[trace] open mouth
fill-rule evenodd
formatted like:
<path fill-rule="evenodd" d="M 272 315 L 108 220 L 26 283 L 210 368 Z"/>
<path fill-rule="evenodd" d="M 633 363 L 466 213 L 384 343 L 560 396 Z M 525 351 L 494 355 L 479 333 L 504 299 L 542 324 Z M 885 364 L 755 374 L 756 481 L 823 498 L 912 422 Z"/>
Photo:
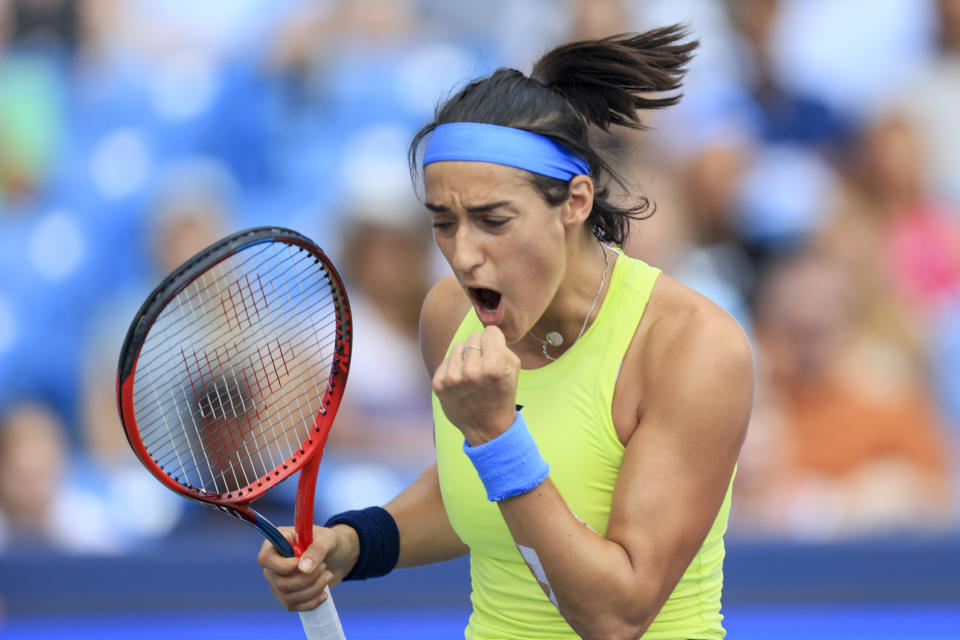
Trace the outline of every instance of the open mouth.
<path fill-rule="evenodd" d="M 470 296 L 477 310 L 492 315 L 496 313 L 500 305 L 501 297 L 500 293 L 491 289 L 483 288 L 478 288 L 470 287 L 469 292 Z"/>

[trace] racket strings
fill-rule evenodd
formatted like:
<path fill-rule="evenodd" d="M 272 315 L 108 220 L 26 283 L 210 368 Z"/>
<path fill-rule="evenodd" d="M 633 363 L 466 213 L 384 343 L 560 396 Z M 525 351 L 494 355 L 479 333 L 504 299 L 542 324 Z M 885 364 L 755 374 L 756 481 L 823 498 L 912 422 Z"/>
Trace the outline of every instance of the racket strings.
<path fill-rule="evenodd" d="M 251 390 L 255 389 L 259 394 L 261 387 L 256 383 L 250 383 L 250 375 L 243 373 L 244 382 L 240 383 L 241 376 L 235 376 L 235 380 L 221 380 L 216 382 L 214 390 L 201 398 L 189 417 L 194 421 L 214 420 L 225 421 L 244 419 L 249 421 L 249 412 L 253 411 L 262 429 L 264 423 L 269 423 L 273 420 L 279 418 L 278 407 L 271 413 L 268 407 L 257 403 L 257 397 Z M 149 433 L 142 432 L 145 447 L 149 450 L 154 450 L 161 439 L 169 437 L 169 428 L 152 428 Z M 323 391 L 316 387 L 311 394 L 311 390 L 305 387 L 303 393 L 291 396 L 290 401 L 299 403 L 297 408 L 303 411 L 303 405 L 310 406 L 316 397 L 322 397 Z M 193 402 L 195 398 L 190 397 L 191 390 L 186 387 L 182 387 L 186 402 Z M 323 362 L 320 368 L 327 368 L 330 364 Z M 169 392 L 174 393 L 171 386 Z"/>
<path fill-rule="evenodd" d="M 212 345 L 213 357 L 218 363 L 218 368 L 223 369 L 223 360 L 227 358 L 234 374 L 238 362 L 241 363 L 241 373 L 257 374 L 263 355 L 263 347 L 259 345 L 248 345 L 248 350 L 242 350 L 238 344 L 225 340 Z M 278 327 L 290 335 L 294 336 L 298 339 L 289 345 L 291 351 L 296 355 L 316 344 L 318 340 L 324 344 L 335 339 L 336 334 L 335 317 L 335 309 L 329 304 L 323 316 L 324 333 L 318 337 L 313 329 L 297 323 L 295 318 L 288 323 Z M 188 354 L 180 354 L 184 357 L 179 362 L 171 357 L 171 364 L 166 368 L 156 372 L 158 377 L 169 379 L 184 371 L 186 359 L 188 366 L 191 361 L 202 359 L 206 360 L 211 357 L 206 349 L 198 355 L 195 351 Z M 143 416 L 152 421 L 155 413 L 159 413 L 162 408 L 158 406 L 147 406 Z M 253 381 L 269 389 L 269 380 L 262 382 L 257 376 Z M 149 433 L 149 429 L 141 429 L 141 433 L 145 435 Z M 299 326 L 300 330 L 297 334 L 291 330 Z M 327 354 L 326 358 L 332 361 L 332 354 Z M 324 366 L 331 364 L 325 360 Z M 255 347 L 260 347 L 259 354 Z M 272 344 L 267 347 L 273 349 Z"/>
<path fill-rule="evenodd" d="M 285 243 L 271 242 L 251 246 L 215 265 L 179 292 L 160 314 L 146 338 L 137 367 L 133 399 L 141 438 L 148 453 L 163 470 L 180 484 L 210 493 L 231 494 L 278 473 L 309 444 L 317 412 L 323 410 L 340 330 L 338 315 L 339 298 L 324 267 L 309 253 Z"/>
<path fill-rule="evenodd" d="M 190 329 L 181 328 L 178 334 L 180 340 L 193 340 L 199 335 L 207 335 L 223 326 L 226 317 L 229 330 L 231 326 L 225 303 L 221 301 L 221 307 L 224 311 L 224 319 L 202 308 L 204 302 L 212 299 L 211 289 L 216 288 L 215 295 L 221 297 L 228 296 L 226 287 L 222 287 L 225 278 L 221 276 L 201 288 L 199 282 L 208 278 L 206 272 L 173 299 L 170 304 L 175 304 L 179 313 L 180 326 L 188 325 Z M 291 263 L 285 270 L 278 264 L 268 265 L 268 269 L 257 276 L 261 282 L 265 279 L 272 285 L 275 280 L 282 280 L 292 275 L 298 269 L 308 268 L 314 262 L 310 256 L 301 258 L 302 262 Z M 302 293 L 306 296 L 315 293 L 323 294 L 330 290 L 329 280 L 315 278 L 310 281 L 309 287 Z M 157 351 L 162 351 L 168 345 L 163 340 L 143 344 L 140 357 L 148 359 L 155 357 Z M 252 260 L 248 259 L 234 269 L 253 269 Z M 165 325 L 155 326 L 154 330 L 165 330 Z M 221 271 L 222 264 L 214 268 Z M 201 307 L 199 319 L 197 307 Z M 186 318 L 188 312 L 191 318 Z"/>
<path fill-rule="evenodd" d="M 238 417 L 239 424 L 237 428 L 241 430 L 249 424 L 249 433 L 254 442 L 254 448 L 249 448 L 249 443 L 245 441 L 246 451 L 232 452 L 233 460 L 241 470 L 246 470 L 259 468 L 259 472 L 251 476 L 245 476 L 245 486 L 277 472 L 276 468 L 283 467 L 284 457 L 277 459 L 275 453 L 285 444 L 279 441 L 284 434 L 271 430 L 273 434 L 272 439 L 263 428 L 247 422 L 244 417 Z M 220 482 L 228 486 L 240 480 L 229 477 L 228 470 L 222 470 L 218 473 L 213 470 L 206 458 L 199 460 L 192 456 L 192 466 L 186 466 L 179 456 L 180 449 L 175 449 L 167 458 L 155 460 L 163 469 L 179 469 L 183 475 L 189 476 L 193 473 L 200 474 L 206 470 L 209 474 L 220 478 Z M 273 414 L 261 419 L 259 423 L 276 419 L 290 419 L 290 415 L 281 416 L 278 408 Z M 297 414 L 304 424 L 313 422 L 300 410 Z M 301 398 L 308 401 L 311 397 L 305 394 Z M 287 441 L 286 446 L 291 446 Z"/>
<path fill-rule="evenodd" d="M 219 383 L 225 378 L 235 378 L 234 388 L 240 388 L 239 379 L 243 378 L 249 388 L 256 386 L 260 396 L 267 396 L 279 374 L 274 370 L 272 377 L 266 369 L 264 351 L 269 359 L 276 352 L 284 360 L 283 347 L 279 341 L 265 346 L 254 344 L 244 351 L 234 342 L 224 342 L 213 345 L 213 358 L 206 349 L 199 354 L 194 351 L 188 355 L 182 352 L 180 363 L 171 357 L 172 363 L 168 368 L 158 371 L 158 378 L 169 380 L 178 372 L 191 371 L 191 362 L 196 364 L 197 377 L 204 385 L 207 377 Z M 287 348 L 293 355 L 302 354 L 317 344 L 330 344 L 336 337 L 335 315 L 331 304 L 323 309 L 325 313 L 322 322 L 325 331 L 318 337 L 314 330 L 296 319 L 278 328 L 296 338 Z M 163 411 L 162 405 L 147 406 L 140 417 L 155 425 L 155 416 Z M 328 371 L 333 354 L 307 353 L 307 357 L 320 361 L 320 369 Z M 208 368 L 209 373 L 205 374 L 202 362 L 216 361 L 218 373 L 213 373 L 212 368 Z M 148 440 L 153 429 L 141 427 L 141 435 Z M 291 333 L 290 328 L 300 326 L 299 333 Z M 318 394 L 323 391 L 317 386 Z M 225 359 L 230 365 L 223 365 Z"/>
<path fill-rule="evenodd" d="M 220 454 L 234 451 L 242 470 L 248 469 L 243 460 L 253 458 L 250 454 L 244 455 L 235 442 L 226 440 L 237 432 L 241 439 L 245 430 L 261 440 L 256 446 L 270 449 L 270 466 L 275 467 L 280 465 L 273 453 L 282 443 L 287 451 L 297 448 L 299 440 L 290 441 L 288 430 L 274 426 L 285 417 L 281 415 L 283 407 L 278 405 L 273 413 L 269 411 L 269 395 L 278 385 L 270 380 L 276 372 L 260 371 L 245 366 L 239 376 L 234 369 L 230 375 L 212 381 L 203 388 L 204 395 L 195 399 L 197 405 L 190 416 L 190 423 L 197 434 L 215 425 L 227 435 L 208 444 L 208 455 L 214 455 L 222 466 Z M 307 388 L 303 394 L 287 395 L 288 407 L 286 424 L 289 424 L 289 404 L 298 403 L 298 411 L 302 416 L 303 423 L 312 426 L 313 418 L 307 418 L 302 405 L 316 405 L 316 400 L 323 397 L 323 391 L 315 383 L 313 393 Z M 150 434 L 144 433 L 145 445 L 149 451 L 154 441 Z M 320 368 L 327 371 L 331 357 L 321 361 Z M 268 425 L 275 437 L 270 438 L 264 430 L 264 425 Z M 252 410 L 256 412 L 255 423 L 251 423 L 248 413 Z M 189 397 L 190 389 L 183 388 L 189 402 L 193 403 L 194 399 Z M 166 458 L 157 462 L 165 467 L 170 463 Z M 302 438 L 309 437 L 305 428 L 298 436 Z M 247 485 L 253 478 L 248 474 L 244 479 Z M 263 406 L 256 401 L 258 396 L 264 398 Z M 243 440 L 245 448 L 251 446 L 247 438 Z M 261 471 L 265 472 L 266 463 L 261 461 Z M 287 438 L 284 443 L 279 442 L 281 437 Z M 259 432 L 254 428 L 254 424 L 259 425 Z M 307 385 L 301 379 L 301 387 Z M 240 384 L 241 376 L 246 382 Z"/>

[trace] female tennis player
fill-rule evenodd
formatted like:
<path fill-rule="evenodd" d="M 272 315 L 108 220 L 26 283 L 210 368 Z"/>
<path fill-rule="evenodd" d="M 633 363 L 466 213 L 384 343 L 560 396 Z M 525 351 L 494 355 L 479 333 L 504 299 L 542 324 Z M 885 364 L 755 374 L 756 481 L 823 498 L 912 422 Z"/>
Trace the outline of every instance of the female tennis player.
<path fill-rule="evenodd" d="M 564 45 L 544 55 L 529 77 L 505 68 L 466 86 L 438 109 L 435 119 L 415 136 L 410 154 L 423 169 L 425 204 L 432 216 L 436 242 L 454 272 L 426 295 L 421 318 L 421 353 L 433 380 L 436 463 L 388 505 L 339 514 L 315 531 L 314 541 L 300 559 L 281 557 L 265 543 L 258 558 L 274 595 L 290 610 L 311 609 L 323 600 L 323 586 L 471 554 L 472 609 L 466 638 L 530 639 L 539 638 L 723 638 L 721 607 L 723 544 L 735 466 L 752 406 L 753 356 L 741 327 L 719 307 L 649 265 L 620 253 L 631 218 L 646 212 L 649 203 L 640 196 L 635 207 L 620 207 L 608 198 L 610 180 L 619 178 L 591 144 L 591 129 L 622 125 L 644 128 L 637 111 L 674 105 L 686 65 L 697 45 L 677 26 Z"/>

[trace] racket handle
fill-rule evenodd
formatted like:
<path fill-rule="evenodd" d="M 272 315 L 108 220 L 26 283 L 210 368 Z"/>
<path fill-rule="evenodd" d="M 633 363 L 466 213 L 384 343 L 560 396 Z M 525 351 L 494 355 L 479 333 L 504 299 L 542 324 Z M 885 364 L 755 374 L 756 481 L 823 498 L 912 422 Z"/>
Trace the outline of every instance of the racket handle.
<path fill-rule="evenodd" d="M 325 587 L 327 598 L 323 603 L 313 610 L 299 613 L 307 640 L 346 640 L 340 621 L 329 587 Z"/>

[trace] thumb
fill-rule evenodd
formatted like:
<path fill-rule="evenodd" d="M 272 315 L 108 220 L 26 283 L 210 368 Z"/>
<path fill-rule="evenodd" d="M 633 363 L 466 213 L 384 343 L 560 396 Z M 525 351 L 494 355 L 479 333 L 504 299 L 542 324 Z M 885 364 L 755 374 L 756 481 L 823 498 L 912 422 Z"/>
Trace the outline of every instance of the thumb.
<path fill-rule="evenodd" d="M 314 533 L 313 540 L 309 546 L 304 550 L 300 557 L 298 564 L 298 569 L 304 573 L 309 573 L 315 569 L 318 565 L 325 564 L 326 557 L 333 546 L 334 540 L 333 534 L 329 529 L 321 527 L 314 527 Z"/>

